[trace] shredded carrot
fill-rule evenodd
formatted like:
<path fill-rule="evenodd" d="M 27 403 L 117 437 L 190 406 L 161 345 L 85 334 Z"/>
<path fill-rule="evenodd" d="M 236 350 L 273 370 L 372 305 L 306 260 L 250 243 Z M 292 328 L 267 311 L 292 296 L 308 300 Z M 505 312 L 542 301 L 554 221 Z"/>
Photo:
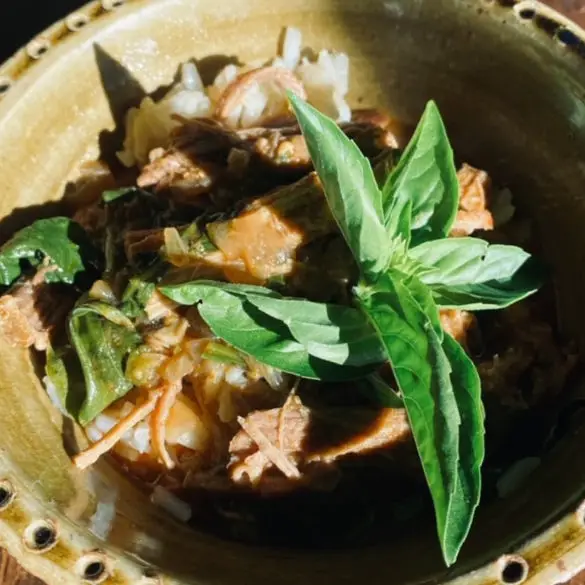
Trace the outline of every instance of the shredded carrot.
<path fill-rule="evenodd" d="M 174 405 L 178 395 L 182 390 L 182 381 L 166 385 L 162 391 L 162 395 L 156 406 L 151 422 L 151 438 L 153 447 L 161 460 L 167 469 L 172 469 L 175 465 L 166 447 L 166 426 L 172 406 Z"/>
<path fill-rule="evenodd" d="M 215 117 L 219 120 L 223 121 L 227 119 L 234 108 L 238 106 L 244 98 L 247 91 L 257 84 L 272 82 L 284 89 L 288 89 L 300 97 L 301 99 L 306 100 L 306 91 L 302 83 L 294 73 L 286 69 L 279 67 L 262 67 L 243 74 L 236 78 L 223 92 L 217 104 L 215 111 Z"/>
<path fill-rule="evenodd" d="M 270 442 L 270 441 L 257 425 L 250 421 L 242 417 L 238 417 L 238 421 L 242 428 L 257 445 L 259 449 L 271 463 L 277 467 L 284 475 L 290 479 L 299 479 L 301 476 L 300 472 L 296 466 L 283 452 Z"/>
<path fill-rule="evenodd" d="M 72 460 L 78 469 L 85 469 L 95 463 L 103 454 L 107 452 L 120 440 L 126 432 L 134 427 L 152 413 L 155 408 L 160 396 L 158 392 L 151 393 L 146 401 L 137 407 L 119 422 L 98 441 L 85 450 L 75 456 Z"/>

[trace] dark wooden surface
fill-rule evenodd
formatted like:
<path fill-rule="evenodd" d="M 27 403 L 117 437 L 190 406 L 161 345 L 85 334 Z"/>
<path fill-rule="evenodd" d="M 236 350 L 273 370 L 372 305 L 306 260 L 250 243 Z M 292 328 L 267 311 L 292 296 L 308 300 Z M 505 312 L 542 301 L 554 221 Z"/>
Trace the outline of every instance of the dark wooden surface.
<path fill-rule="evenodd" d="M 20 46 L 45 27 L 83 4 L 78 0 L 53 0 L 49 2 L 40 2 L 36 0 L 20 0 L 16 2 L 11 2 L 0 0 L 0 62 L 5 59 Z M 4 551 L 0 550 L 0 585 L 43 585 L 43 582 L 29 575 Z M 585 28 L 585 0 L 545 0 L 548 4 L 565 13 Z M 568 585 L 585 585 L 585 572 L 572 580 Z M 14 33 L 16 28 L 19 32 L 17 37 Z"/>

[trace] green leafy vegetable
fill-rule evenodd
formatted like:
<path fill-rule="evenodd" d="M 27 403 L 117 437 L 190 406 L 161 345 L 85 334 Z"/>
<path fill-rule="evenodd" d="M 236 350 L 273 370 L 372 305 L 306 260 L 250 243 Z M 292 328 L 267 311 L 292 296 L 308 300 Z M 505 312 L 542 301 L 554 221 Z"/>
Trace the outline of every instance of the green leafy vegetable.
<path fill-rule="evenodd" d="M 380 364 L 386 361 L 386 355 L 373 329 L 358 310 L 344 306 L 321 303 L 316 303 L 298 299 L 287 299 L 261 296 L 247 295 L 247 301 L 266 314 L 283 323 L 288 327 L 294 338 L 305 346 L 310 355 L 341 365 L 362 366 L 372 364 Z"/>
<path fill-rule="evenodd" d="M 75 352 L 69 345 L 55 349 L 49 345 L 47 350 L 45 370 L 47 378 L 54 388 L 49 394 L 51 398 L 62 413 L 67 414 L 77 421 L 85 394 L 85 382 L 79 361 Z"/>
<path fill-rule="evenodd" d="M 120 310 L 101 302 L 88 302 L 74 308 L 69 319 L 69 333 L 72 344 L 78 356 L 85 379 L 85 395 L 79 410 L 78 419 L 82 425 L 86 425 L 112 403 L 122 397 L 132 389 L 132 385 L 125 377 L 123 363 L 128 353 L 140 344 L 141 338 L 129 320 Z"/>
<path fill-rule="evenodd" d="M 300 334 L 298 340 L 285 322 L 270 315 L 259 307 L 265 301 L 276 299 L 281 301 L 280 310 L 288 300 L 281 298 L 273 291 L 259 287 L 243 285 L 232 285 L 210 281 L 195 281 L 178 285 L 162 286 L 158 289 L 166 296 L 177 303 L 188 305 L 200 303 L 198 307 L 200 315 L 216 335 L 244 353 L 248 354 L 266 364 L 292 374 L 307 378 L 333 381 L 358 378 L 371 371 L 371 349 L 366 345 L 363 362 L 356 354 L 351 360 L 365 367 L 342 366 L 312 353 L 316 349 L 310 346 L 311 339 L 306 339 Z M 340 327 L 332 322 L 320 322 L 322 329 L 332 328 L 325 335 L 331 340 Z M 313 306 L 322 318 L 324 313 L 317 303 L 305 302 Z M 295 325 L 309 327 L 317 323 L 303 323 L 300 319 Z M 346 346 L 347 341 L 340 341 L 337 345 Z M 344 308 L 350 313 L 356 310 L 349 308 Z M 274 311 L 275 307 L 271 305 L 269 310 Z M 321 348 L 317 347 L 317 354 Z"/>
<path fill-rule="evenodd" d="M 392 238 L 403 234 L 408 224 L 406 217 L 410 209 L 410 227 L 414 244 L 448 236 L 455 218 L 459 201 L 459 185 L 452 151 L 441 116 L 435 103 L 431 101 L 427 106 L 413 137 L 400 159 L 397 165 L 388 177 L 382 191 L 384 220 Z"/>
<path fill-rule="evenodd" d="M 37 221 L 16 233 L 11 239 L 0 248 L 0 284 L 8 286 L 22 275 L 24 261 L 35 268 L 43 262 L 52 269 L 45 274 L 45 281 L 50 282 L 62 282 L 70 285 L 87 270 L 97 265 L 97 256 L 84 230 L 79 225 L 68 218 L 62 217 L 56 217 Z"/>
<path fill-rule="evenodd" d="M 490 245 L 484 240 L 473 238 L 452 238 L 425 243 L 410 250 L 410 257 L 420 263 L 421 270 L 419 274 L 420 280 L 432 289 L 435 300 L 440 306 L 471 310 L 497 309 L 506 307 L 536 292 L 543 285 L 543 269 L 532 256 L 520 248 L 514 246 Z"/>
<path fill-rule="evenodd" d="M 390 250 L 386 233 L 382 223 L 381 195 L 370 163 L 362 154 L 356 144 L 347 137 L 332 120 L 325 116 L 289 91 L 289 98 L 299 121 L 310 155 L 322 184 L 329 205 L 342 233 L 360 266 L 365 277 L 372 280 L 385 270 L 388 264 Z"/>
<path fill-rule="evenodd" d="M 124 197 L 131 196 L 138 194 L 145 194 L 150 196 L 150 193 L 136 187 L 124 187 L 119 189 L 111 190 L 107 190 L 103 192 L 102 196 L 102 200 L 106 203 L 111 203 L 120 199 Z"/>
<path fill-rule="evenodd" d="M 483 453 L 483 423 L 479 406 L 479 392 L 456 386 L 458 382 L 476 384 L 477 375 L 473 364 L 459 353 L 455 341 L 446 341 L 441 331 L 437 329 L 438 312 L 424 286 L 409 279 L 409 288 L 404 284 L 405 278 L 399 273 L 390 270 L 372 287 L 361 287 L 358 293 L 361 306 L 370 318 L 386 348 L 408 414 L 414 437 L 434 503 L 439 536 L 447 565 L 453 563 L 467 535 L 480 494 L 480 474 L 465 471 L 479 469 L 481 458 L 473 458 Z M 466 448 L 469 441 L 480 443 L 479 450 Z M 465 437 L 466 432 L 473 429 L 477 437 Z M 464 418 L 468 428 L 461 428 Z M 466 446 L 465 450 L 460 449 L 461 442 Z M 449 359 L 451 354 L 458 359 Z M 466 460 L 461 459 L 464 452 Z"/>
<path fill-rule="evenodd" d="M 455 562 L 462 544 L 468 536 L 475 511 L 479 503 L 481 494 L 481 466 L 485 457 L 484 426 L 484 411 L 481 399 L 481 385 L 478 373 L 473 363 L 462 348 L 453 338 L 446 334 L 443 341 L 443 350 L 451 365 L 451 380 L 461 419 L 459 442 L 459 458 L 456 488 L 451 498 L 450 516 L 455 520 L 451 522 L 448 536 L 443 543 L 444 553 L 447 564 Z"/>
<path fill-rule="evenodd" d="M 144 280 L 138 277 L 132 277 L 129 282 L 122 297 L 122 303 L 120 309 L 124 315 L 133 319 L 145 316 L 145 308 L 155 291 L 156 287 L 155 283 Z"/>

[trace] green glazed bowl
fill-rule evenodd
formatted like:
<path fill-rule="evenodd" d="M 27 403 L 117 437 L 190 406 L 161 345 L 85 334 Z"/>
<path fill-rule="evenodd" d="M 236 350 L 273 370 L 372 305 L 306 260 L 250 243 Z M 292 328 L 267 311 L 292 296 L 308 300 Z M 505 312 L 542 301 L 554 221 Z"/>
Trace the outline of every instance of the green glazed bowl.
<path fill-rule="evenodd" d="M 555 12 L 534 1 L 493 0 L 104 0 L 89 4 L 36 38 L 0 68 L 0 234 L 2 239 L 40 212 L 39 204 L 61 199 L 68 184 L 78 182 L 81 162 L 97 158 L 100 148 L 114 143 L 123 112 L 147 93 L 171 83 L 180 63 L 190 59 L 237 54 L 244 61 L 271 56 L 280 27 L 291 24 L 302 29 L 306 46 L 342 49 L 351 56 L 352 102 L 385 107 L 407 122 L 415 122 L 428 98 L 437 100 L 459 155 L 507 184 L 535 221 L 557 284 L 561 322 L 566 331 L 585 342 L 585 98 L 585 33 Z M 72 466 L 66 449 L 77 432 L 49 404 L 28 353 L 0 342 L 0 542 L 26 569 L 53 585 L 80 583 L 238 585 L 394 585 L 430 583 L 555 585 L 585 566 L 585 456 L 585 429 L 575 425 L 547 456 L 526 487 L 513 496 L 482 507 L 459 562 L 450 570 L 444 569 L 432 524 L 391 545 L 332 552 L 305 552 L 245 546 L 223 541 L 174 522 L 105 460 L 84 474 Z M 585 393 L 577 384 L 566 397 L 567 405 Z"/>

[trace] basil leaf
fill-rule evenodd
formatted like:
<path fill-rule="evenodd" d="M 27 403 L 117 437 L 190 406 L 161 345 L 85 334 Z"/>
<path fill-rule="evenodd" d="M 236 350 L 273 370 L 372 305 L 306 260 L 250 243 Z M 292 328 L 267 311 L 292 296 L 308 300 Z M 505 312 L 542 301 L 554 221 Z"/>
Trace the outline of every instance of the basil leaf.
<path fill-rule="evenodd" d="M 19 231 L 6 243 L 0 249 L 0 284 L 9 286 L 22 275 L 23 267 L 23 260 L 32 266 L 39 266 L 43 261 L 54 269 L 46 273 L 45 280 L 50 283 L 59 282 L 71 284 L 89 268 L 97 265 L 97 256 L 83 228 L 68 218 L 64 217 L 54 217 L 54 218 L 38 220 L 29 226 Z"/>
<path fill-rule="evenodd" d="M 141 339 L 125 315 L 119 310 L 104 303 L 92 302 L 75 307 L 70 316 L 68 326 L 71 341 L 80 361 L 85 381 L 85 395 L 79 411 L 78 420 L 82 425 L 86 425 L 111 404 L 129 392 L 133 386 L 125 377 L 123 363 L 128 353 L 140 343 Z"/>
<path fill-rule="evenodd" d="M 434 504 L 439 538 L 446 564 L 451 565 L 455 560 L 471 523 L 476 504 L 465 506 L 464 497 L 479 490 L 476 473 L 467 473 L 462 478 L 462 467 L 471 465 L 471 469 L 479 468 L 481 461 L 472 458 L 480 452 L 466 448 L 466 460 L 462 462 L 461 435 L 471 425 L 468 421 L 463 432 L 460 428 L 464 421 L 475 420 L 475 415 L 482 408 L 473 401 L 478 399 L 475 394 L 461 395 L 464 389 L 454 387 L 469 375 L 467 371 L 461 371 L 459 362 L 451 363 L 443 345 L 450 344 L 438 334 L 435 323 L 437 311 L 436 306 L 429 317 L 421 306 L 423 302 L 427 310 L 433 306 L 429 292 L 414 278 L 409 284 L 417 290 L 414 296 L 403 282 L 405 276 L 391 269 L 372 287 L 362 287 L 357 290 L 360 305 L 370 318 L 386 348 L 407 412 L 416 444 Z M 475 438 L 483 447 L 483 435 Z"/>
<path fill-rule="evenodd" d="M 397 165 L 388 177 L 382 190 L 383 212 L 384 221 L 392 239 L 399 237 L 405 238 L 408 206 L 412 205 L 410 227 L 414 244 L 447 236 L 450 232 L 455 218 L 459 202 L 459 186 L 453 153 L 439 110 L 434 102 L 430 100 L 414 134 Z"/>
<path fill-rule="evenodd" d="M 49 383 L 53 386 L 52 392 L 47 388 L 50 398 L 58 402 L 57 406 L 62 413 L 66 413 L 77 421 L 85 394 L 85 382 L 79 361 L 75 352 L 70 346 L 61 347 L 56 350 L 49 346 L 46 353 L 45 373 Z"/>
<path fill-rule="evenodd" d="M 295 339 L 306 347 L 310 355 L 341 365 L 362 366 L 372 364 L 380 364 L 386 362 L 386 355 L 376 333 L 361 311 L 345 306 L 312 302 L 305 300 L 248 295 L 247 300 L 264 313 L 280 321 L 286 325 Z"/>
<path fill-rule="evenodd" d="M 110 203 L 128 195 L 133 195 L 137 193 L 141 192 L 141 189 L 134 187 L 125 187 L 117 189 L 104 191 L 102 195 L 102 200 L 106 203 Z"/>
<path fill-rule="evenodd" d="M 149 282 L 137 277 L 132 277 L 129 282 L 122 297 L 122 303 L 120 308 L 123 314 L 132 319 L 139 318 L 145 316 L 145 308 L 155 291 L 156 287 L 155 283 Z"/>
<path fill-rule="evenodd" d="M 409 257 L 421 265 L 420 280 L 432 289 L 435 301 L 442 307 L 456 308 L 468 310 L 480 310 L 504 308 L 533 294 L 542 286 L 544 279 L 543 269 L 531 255 L 518 247 L 502 245 L 489 245 L 486 241 L 475 238 L 449 238 L 422 244 L 410 250 Z"/>
<path fill-rule="evenodd" d="M 199 314 L 211 329 L 214 334 L 245 354 L 250 355 L 259 361 L 283 371 L 306 378 L 335 381 L 359 378 L 371 372 L 372 367 L 363 367 L 341 366 L 311 355 L 306 347 L 295 339 L 285 323 L 261 311 L 248 300 L 248 295 L 234 292 L 238 285 L 227 285 L 223 283 L 207 281 L 198 281 L 179 285 L 159 286 L 160 292 L 172 300 L 181 304 L 192 305 L 199 303 Z M 266 289 L 265 299 L 274 293 Z M 262 296 L 257 294 L 256 300 Z"/>
<path fill-rule="evenodd" d="M 334 121 L 321 114 L 314 108 L 289 92 L 288 95 L 303 134 L 316 171 L 322 184 L 329 207 L 365 278 L 373 281 L 388 265 L 390 252 L 388 239 L 382 220 L 381 195 L 370 163 L 362 154 L 356 144 L 347 137 Z"/>
<path fill-rule="evenodd" d="M 475 366 L 463 349 L 450 335 L 445 335 L 442 346 L 452 369 L 451 379 L 461 417 L 459 449 L 459 461 L 456 488 L 451 500 L 450 516 L 456 520 L 451 523 L 450 537 L 445 543 L 445 556 L 455 561 L 462 544 L 468 536 L 474 515 L 479 503 L 481 494 L 481 468 L 485 455 L 485 443 L 484 412 L 481 400 L 481 382 Z"/>

